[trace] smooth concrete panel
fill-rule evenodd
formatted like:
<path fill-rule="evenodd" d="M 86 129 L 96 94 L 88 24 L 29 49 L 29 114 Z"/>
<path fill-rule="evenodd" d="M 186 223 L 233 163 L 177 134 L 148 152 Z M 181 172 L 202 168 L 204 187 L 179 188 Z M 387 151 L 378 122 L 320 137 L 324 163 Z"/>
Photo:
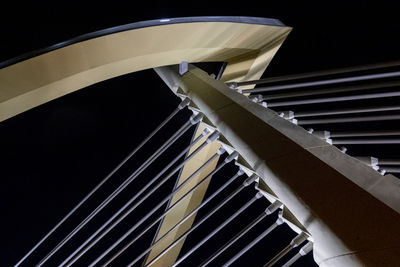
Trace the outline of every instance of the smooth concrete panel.
<path fill-rule="evenodd" d="M 177 64 L 183 61 L 197 62 L 224 61 L 228 63 L 225 73 L 224 79 L 241 81 L 246 78 L 256 78 L 260 77 L 274 54 L 290 31 L 290 27 L 251 24 L 234 22 L 222 22 L 220 17 L 217 22 L 209 21 L 171 24 L 127 30 L 75 43 L 0 69 L 0 121 L 4 120 L 51 100 L 98 82 L 128 73 L 166 65 Z"/>
<path fill-rule="evenodd" d="M 179 202 L 167 215 L 162 222 L 154 241 L 156 241 L 187 215 L 191 213 L 194 209 L 200 205 L 208 187 L 211 177 L 208 178 L 196 189 Z M 178 177 L 177 186 L 181 184 L 184 181 L 218 151 L 221 145 L 216 141 L 209 144 L 185 164 L 180 176 Z M 197 214 L 193 214 L 186 222 L 172 231 L 155 246 L 148 255 L 146 262 L 148 263 L 167 247 L 169 245 L 177 239 L 190 228 Z M 180 198 L 187 192 L 195 186 L 198 182 L 204 178 L 214 170 L 219 159 L 219 155 L 208 165 L 204 168 L 173 196 L 170 202 L 169 206 L 173 205 Z M 171 250 L 151 266 L 171 266 L 175 261 L 185 240 L 184 238 Z M 205 141 L 206 137 L 203 137 L 199 142 L 190 149 L 189 153 L 192 153 L 199 145 Z M 204 130 L 205 126 L 204 124 L 200 124 L 194 137 L 195 138 Z"/>

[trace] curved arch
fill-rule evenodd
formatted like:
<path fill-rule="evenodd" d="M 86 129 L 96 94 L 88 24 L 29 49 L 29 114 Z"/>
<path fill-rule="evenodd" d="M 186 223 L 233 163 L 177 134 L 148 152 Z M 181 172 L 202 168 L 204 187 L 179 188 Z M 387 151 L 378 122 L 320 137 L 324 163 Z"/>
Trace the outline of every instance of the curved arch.
<path fill-rule="evenodd" d="M 125 74 L 146 69 L 167 65 L 177 64 L 183 61 L 194 62 L 224 61 L 228 63 L 224 73 L 223 80 L 227 81 L 234 80 L 238 81 L 259 78 L 278 49 L 290 31 L 290 27 L 283 26 L 279 21 L 270 19 L 239 17 L 198 17 L 194 18 L 181 18 L 142 22 L 125 25 L 81 36 L 69 41 L 3 63 L 4 68 L 0 70 L 0 121 L 4 120 L 49 101 L 98 82 Z"/>

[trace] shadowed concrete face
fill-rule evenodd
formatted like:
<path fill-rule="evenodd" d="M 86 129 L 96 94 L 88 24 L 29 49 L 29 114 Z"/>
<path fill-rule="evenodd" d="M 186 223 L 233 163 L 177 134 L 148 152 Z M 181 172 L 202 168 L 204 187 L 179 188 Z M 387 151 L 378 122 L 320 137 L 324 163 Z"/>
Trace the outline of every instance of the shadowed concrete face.
<path fill-rule="evenodd" d="M 212 79 L 201 70 L 189 65 L 189 71 L 180 78 L 175 67 L 164 67 L 156 69 L 162 77 L 173 76 L 178 83 L 170 86 L 180 86 L 192 100 L 265 181 L 266 183 L 290 210 L 311 235 L 315 243 L 314 250 L 315 260 L 322 266 L 394 266 L 400 262 L 400 246 L 398 242 L 400 235 L 399 181 L 391 175 L 382 177 L 378 173 L 323 141 L 309 134 L 303 129 L 281 118 L 274 112 L 259 105 L 230 89 L 220 82 Z"/>

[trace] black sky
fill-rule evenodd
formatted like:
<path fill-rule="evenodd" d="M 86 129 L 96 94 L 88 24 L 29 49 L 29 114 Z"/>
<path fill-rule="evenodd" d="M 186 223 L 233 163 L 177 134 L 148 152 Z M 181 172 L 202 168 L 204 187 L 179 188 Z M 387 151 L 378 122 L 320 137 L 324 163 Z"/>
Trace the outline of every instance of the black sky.
<path fill-rule="evenodd" d="M 0 196 L 0 210 L 3 220 L 1 254 L 1 266 L 9 266 L 15 262 L 113 167 L 173 110 L 179 101 L 153 72 L 149 70 L 106 81 L 53 101 L 0 123 Z M 0 43 L 0 61 L 63 41 L 85 33 L 133 22 L 154 19 L 193 16 L 212 16 L 216 15 L 269 17 L 278 19 L 294 29 L 272 62 L 265 75 L 278 75 L 396 60 L 400 59 L 398 35 L 400 30 L 395 4 L 376 0 L 374 4 L 362 1 L 319 1 L 304 3 L 284 1 L 243 1 L 239 3 L 210 1 L 177 3 L 166 1 L 131 1 L 127 3 L 115 1 L 105 3 L 97 1 L 77 4 L 66 2 L 15 3 L 3 6 L 1 19 L 2 39 Z M 186 110 L 168 127 L 160 140 L 151 145 L 155 147 L 190 115 Z M 122 179 L 137 163 L 133 162 L 117 179 Z M 148 148 L 141 156 L 145 157 L 152 149 Z M 183 138 L 190 139 L 191 131 Z M 152 110 L 151 106 L 163 107 Z"/>

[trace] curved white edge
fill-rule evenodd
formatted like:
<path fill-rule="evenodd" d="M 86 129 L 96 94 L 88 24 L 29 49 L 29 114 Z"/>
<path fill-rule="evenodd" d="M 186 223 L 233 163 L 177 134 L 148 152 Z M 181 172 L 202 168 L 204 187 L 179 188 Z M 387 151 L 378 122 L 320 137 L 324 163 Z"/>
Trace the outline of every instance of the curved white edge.
<path fill-rule="evenodd" d="M 43 54 L 55 50 L 80 42 L 96 38 L 107 35 L 130 30 L 163 25 L 183 23 L 204 22 L 226 22 L 250 24 L 274 26 L 279 26 L 283 27 L 287 26 L 277 19 L 256 17 L 238 16 L 199 16 L 197 17 L 190 17 L 168 18 L 159 19 L 137 22 L 117 26 L 81 35 L 65 41 L 40 49 L 29 52 L 4 61 L 0 63 L 0 69 L 4 68 L 17 63 Z"/>

